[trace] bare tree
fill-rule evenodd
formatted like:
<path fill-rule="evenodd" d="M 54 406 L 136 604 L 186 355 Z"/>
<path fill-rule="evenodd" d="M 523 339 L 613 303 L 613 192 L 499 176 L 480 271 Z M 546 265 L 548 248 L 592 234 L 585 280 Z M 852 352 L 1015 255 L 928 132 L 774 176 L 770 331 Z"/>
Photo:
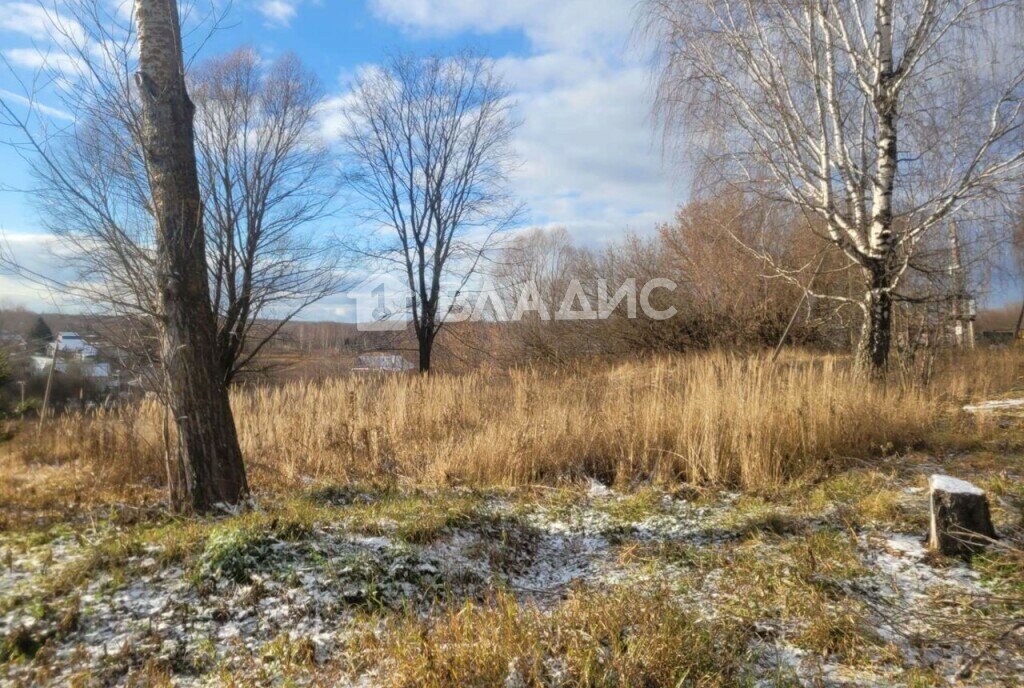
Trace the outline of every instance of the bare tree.
<path fill-rule="evenodd" d="M 708 345 L 735 347 L 747 345 L 774 346 L 781 340 L 797 343 L 820 343 L 835 336 L 835 328 L 848 304 L 804 299 L 802 287 L 813 278 L 815 289 L 845 296 L 851 295 L 849 268 L 830 244 L 819 240 L 808 241 L 805 218 L 791 208 L 753 198 L 738 192 L 725 192 L 713 198 L 697 200 L 679 208 L 674 222 L 660 227 L 659 239 L 670 260 L 670 274 L 680 282 L 688 303 L 685 311 L 693 321 L 690 338 Z M 792 265 L 792 278 L 808 272 L 803 285 L 779 278 L 778 271 Z"/>
<path fill-rule="evenodd" d="M 353 167 L 352 186 L 363 201 L 366 221 L 387 230 L 388 238 L 369 247 L 366 251 L 405 271 L 411 303 L 411 317 L 417 340 L 420 372 L 429 372 L 434 340 L 445 323 L 447 312 L 441 308 L 445 281 L 452 281 L 457 294 L 472 276 L 498 233 L 514 222 L 519 210 L 508 195 L 508 177 L 513 160 L 510 145 L 516 124 L 511 115 L 507 88 L 489 60 L 468 53 L 450 58 L 396 55 L 383 68 L 371 70 L 357 79 L 346 114 L 347 128 L 344 139 Z"/>
<path fill-rule="evenodd" d="M 592 336 L 591 322 L 560 321 L 555 318 L 556 312 L 562 303 L 573 279 L 579 280 L 579 266 L 583 251 L 574 245 L 568 231 L 563 228 L 546 229 L 535 228 L 514 237 L 503 246 L 492 271 L 506 314 L 514 313 L 521 297 L 528 292 L 538 298 L 543 308 L 540 312 L 530 311 L 517 321 L 505 322 L 502 327 L 503 337 L 512 348 L 513 360 L 518 362 L 521 358 L 563 364 L 583 351 L 583 342 Z"/>
<path fill-rule="evenodd" d="M 173 0 L 137 0 L 134 16 L 138 31 L 139 59 L 136 81 L 140 97 L 140 133 L 156 228 L 156 282 L 160 312 L 161 358 L 166 371 L 171 408 L 177 427 L 185 500 L 195 511 L 206 511 L 220 503 L 235 504 L 248 496 L 248 486 L 221 363 L 217 356 L 216 321 L 209 290 L 201 199 L 194 144 L 194 106 L 187 93 L 177 2 Z"/>
<path fill-rule="evenodd" d="M 921 241 L 950 216 L 967 214 L 972 204 L 1008 192 L 1024 168 L 1021 133 L 1024 62 L 1019 21 L 1020 2 L 993 0 L 667 0 L 648 0 L 649 24 L 664 58 L 659 95 L 660 114 L 670 130 L 682 125 L 713 162 L 720 177 L 774 199 L 790 203 L 821 222 L 805 223 L 841 249 L 865 276 L 864 297 L 855 300 L 864 317 L 858 361 L 878 372 L 886 366 L 890 350 L 892 306 Z"/>
<path fill-rule="evenodd" d="M 341 277 L 339 254 L 310 234 L 309 229 L 328 215 L 340 181 L 330 151 L 317 134 L 317 111 L 323 96 L 317 78 L 289 53 L 265 69 L 254 49 L 244 48 L 201 65 L 193 75 L 193 94 L 197 105 L 200 178 L 205 204 L 209 262 L 213 299 L 219 316 L 218 347 L 227 382 L 247 367 L 284 325 L 306 308 L 338 290 Z"/>
<path fill-rule="evenodd" d="M 128 330 L 140 323 L 146 341 L 155 340 L 162 380 L 159 387 L 177 430 L 177 447 L 169 454 L 168 475 L 173 504 L 203 512 L 219 504 L 236 504 L 248 496 L 248 486 L 217 346 L 217 322 L 210 296 L 203 214 L 195 152 L 194 107 L 186 88 L 180 12 L 189 12 L 174 0 L 138 0 L 127 17 L 115 6 L 90 0 L 68 0 L 58 6 L 41 4 L 49 25 L 51 44 L 39 53 L 44 63 L 30 83 L 23 83 L 29 107 L 24 115 L 9 98 L 0 99 L 2 122 L 22 135 L 17 148 L 32 165 L 39 183 L 38 196 L 51 221 L 66 222 L 64 261 L 80 268 L 79 279 L 68 285 L 37 275 L 42 280 L 129 317 Z M 35 100 L 40 94 L 58 99 L 65 109 L 42 107 Z"/>
<path fill-rule="evenodd" d="M 1010 247 L 1012 252 L 1011 265 L 1009 271 L 1015 285 L 1019 285 L 1024 277 L 1024 197 L 1015 199 L 1010 212 L 1013 224 L 1013 228 Z M 1020 308 L 1017 315 L 1014 328 L 1014 342 L 1019 342 L 1024 325 L 1024 299 L 1022 299 Z"/>
<path fill-rule="evenodd" d="M 258 355 L 299 312 L 336 291 L 342 278 L 338 253 L 313 235 L 311 228 L 329 215 L 339 180 L 333 157 L 318 135 L 318 111 L 323 94 L 316 78 L 289 54 L 266 67 L 251 49 L 243 48 L 196 67 L 188 77 L 197 107 L 197 141 L 212 296 L 217 315 L 217 343 L 226 383 L 258 365 Z M 77 275 L 74 283 L 60 285 L 64 292 L 130 321 L 140 361 L 158 357 L 154 324 L 158 309 L 155 276 L 155 223 L 141 145 L 139 101 L 128 77 L 136 55 L 135 28 L 101 12 L 90 0 L 72 0 L 61 14 L 49 13 L 61 57 L 43 70 L 45 81 L 56 84 L 59 101 L 77 117 L 73 127 L 37 138 L 44 153 L 31 159 L 39 183 L 35 190 L 44 219 L 60 241 L 61 261 Z M 72 75 L 66 74 L 68 64 L 78 65 Z"/>

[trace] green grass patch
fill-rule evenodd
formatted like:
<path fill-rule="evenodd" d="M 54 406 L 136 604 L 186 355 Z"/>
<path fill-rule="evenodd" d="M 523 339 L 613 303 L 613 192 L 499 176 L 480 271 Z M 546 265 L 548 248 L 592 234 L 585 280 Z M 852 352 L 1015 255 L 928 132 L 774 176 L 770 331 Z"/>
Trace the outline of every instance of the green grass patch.
<path fill-rule="evenodd" d="M 654 516 L 668 512 L 665 501 L 666 493 L 652 488 L 642 488 L 635 492 L 598 502 L 594 505 L 596 510 L 607 514 L 619 523 L 632 524 L 643 521 Z"/>
<path fill-rule="evenodd" d="M 907 500 L 900 490 L 895 476 L 875 469 L 855 469 L 838 474 L 817 485 L 809 494 L 806 500 L 798 504 L 806 513 L 821 514 L 832 508 L 836 517 L 845 527 L 862 528 L 870 526 L 887 528 L 903 531 L 921 530 L 927 526 L 927 510 L 909 508 L 906 504 Z"/>
<path fill-rule="evenodd" d="M 483 501 L 480 496 L 469 494 L 415 494 L 405 495 L 390 495 L 380 500 L 366 504 L 356 503 L 339 509 L 338 514 L 345 526 L 354 532 L 366 535 L 392 537 L 409 544 L 424 544 L 433 542 L 457 528 L 469 527 L 486 516 L 482 511 Z"/>
<path fill-rule="evenodd" d="M 865 650 L 880 644 L 865 622 L 866 611 L 858 601 L 844 592 L 842 583 L 862 576 L 865 572 L 848 535 L 840 531 L 823 530 L 810 533 L 803 537 L 784 540 L 752 538 L 720 552 L 711 563 L 720 575 L 712 582 L 721 592 L 718 609 L 719 614 L 734 615 L 752 625 L 759 622 L 777 622 L 790 629 L 787 636 L 796 646 L 824 656 L 837 655 L 850 662 L 865 655 Z"/>

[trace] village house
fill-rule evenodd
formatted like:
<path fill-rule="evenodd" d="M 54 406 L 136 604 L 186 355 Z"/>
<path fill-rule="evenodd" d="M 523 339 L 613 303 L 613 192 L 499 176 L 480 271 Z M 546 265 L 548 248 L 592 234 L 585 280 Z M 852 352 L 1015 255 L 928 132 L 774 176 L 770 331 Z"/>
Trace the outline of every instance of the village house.
<path fill-rule="evenodd" d="M 54 342 L 47 344 L 46 350 L 48 355 L 52 357 L 55 346 L 59 352 L 67 357 L 74 358 L 78 360 L 85 360 L 93 358 L 98 354 L 98 349 L 94 346 L 90 344 L 81 336 L 75 332 L 61 332 L 57 336 Z"/>
<path fill-rule="evenodd" d="M 117 386 L 111 362 L 95 360 L 100 353 L 99 349 L 75 332 L 60 332 L 53 342 L 47 344 L 45 354 L 38 354 L 30 356 L 31 370 L 36 375 L 47 375 L 54 364 L 56 373 L 78 375 L 106 387 Z"/>
<path fill-rule="evenodd" d="M 93 380 L 102 381 L 110 379 L 112 372 L 110 363 L 95 361 L 84 361 L 72 359 L 64 359 L 58 358 L 56 362 L 56 371 L 63 374 L 72 373 L 78 373 L 85 377 Z M 40 375 L 48 374 L 53 361 L 52 356 L 33 355 L 30 359 L 33 373 Z"/>
<path fill-rule="evenodd" d="M 360 354 L 351 372 L 356 373 L 399 373 L 413 370 L 417 367 L 400 355 L 385 353 Z"/>

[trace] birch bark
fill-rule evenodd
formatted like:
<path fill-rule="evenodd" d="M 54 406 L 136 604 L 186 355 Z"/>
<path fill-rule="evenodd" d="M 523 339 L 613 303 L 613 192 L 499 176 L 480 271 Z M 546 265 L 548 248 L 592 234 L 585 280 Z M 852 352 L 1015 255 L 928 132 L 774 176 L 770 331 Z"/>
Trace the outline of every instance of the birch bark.
<path fill-rule="evenodd" d="M 913 297 L 899 292 L 904 276 L 916 270 L 916 256 L 927 234 L 976 207 L 1018 194 L 1024 171 L 1024 42 L 1014 27 L 1024 20 L 1020 3 L 1007 0 L 806 0 L 795 3 L 765 3 L 758 0 L 646 0 L 650 31 L 661 50 L 663 70 L 659 80 L 658 111 L 669 133 L 686 132 L 688 157 L 699 150 L 702 178 L 721 180 L 720 189 L 738 185 L 770 202 L 790 204 L 805 215 L 807 240 L 828 242 L 864 275 L 864 295 L 810 293 L 859 306 L 863 316 L 856 361 L 870 372 L 883 373 L 889 361 L 894 303 Z M 794 270 L 780 269 L 776 275 L 803 289 L 805 281 Z"/>

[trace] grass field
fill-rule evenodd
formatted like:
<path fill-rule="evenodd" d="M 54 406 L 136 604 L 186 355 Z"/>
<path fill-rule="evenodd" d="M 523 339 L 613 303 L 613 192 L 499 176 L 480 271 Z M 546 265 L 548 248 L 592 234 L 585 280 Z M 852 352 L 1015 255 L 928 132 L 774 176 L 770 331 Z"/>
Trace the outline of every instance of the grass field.
<path fill-rule="evenodd" d="M 162 417 L 156 405 L 57 420 L 44 427 L 13 425 L 0 448 L 0 555 L 0 682 L 20 685 L 614 686 L 1013 685 L 1024 673 L 1020 610 L 1024 604 L 1024 419 L 1011 412 L 969 414 L 963 403 L 1024 393 L 1024 359 L 1006 351 L 924 362 L 896 371 L 885 385 L 862 382 L 837 358 L 791 353 L 774 366 L 765 358 L 721 354 L 489 375 L 341 379 L 235 391 L 234 408 L 256 492 L 253 510 L 207 518 L 173 516 L 162 506 Z M 924 550 L 928 474 L 947 471 L 987 490 L 1001 541 L 972 562 L 944 559 Z"/>
<path fill-rule="evenodd" d="M 1021 385 L 1024 363 L 1016 352 L 991 352 L 962 359 L 929 361 L 895 372 L 886 385 L 866 384 L 852 373 L 846 361 L 833 357 L 792 354 L 774 365 L 765 357 L 716 354 L 584 366 L 571 370 L 530 369 L 503 373 L 428 377 L 347 377 L 235 391 L 233 403 L 243 449 L 257 489 L 304 486 L 312 482 L 389 481 L 418 485 L 512 486 L 570 481 L 590 477 L 622 487 L 646 481 L 769 489 L 822 472 L 843 457 L 869 457 L 900 448 L 969 443 L 973 429 L 960 427 L 951 409 L 968 400 L 993 396 Z M 10 462 L 70 465 L 82 481 L 95 480 L 97 488 L 159 484 L 163 479 L 164 416 L 157 402 L 58 420 L 39 432 L 30 426 L 18 432 L 4 450 Z"/>

